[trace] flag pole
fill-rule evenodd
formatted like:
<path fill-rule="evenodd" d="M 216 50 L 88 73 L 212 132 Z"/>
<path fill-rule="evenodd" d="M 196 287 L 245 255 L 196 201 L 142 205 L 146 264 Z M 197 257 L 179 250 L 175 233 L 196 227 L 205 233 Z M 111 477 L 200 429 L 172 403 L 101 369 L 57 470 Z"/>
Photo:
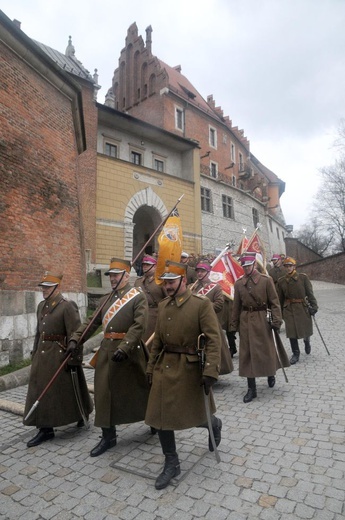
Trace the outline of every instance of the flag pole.
<path fill-rule="evenodd" d="M 165 224 L 169 218 L 176 208 L 177 206 L 184 196 L 184 194 L 182 194 L 178 199 L 175 205 L 163 220 L 157 227 L 149 238 L 144 245 L 133 259 L 132 259 L 131 263 L 132 267 L 135 263 L 152 239 Z"/>

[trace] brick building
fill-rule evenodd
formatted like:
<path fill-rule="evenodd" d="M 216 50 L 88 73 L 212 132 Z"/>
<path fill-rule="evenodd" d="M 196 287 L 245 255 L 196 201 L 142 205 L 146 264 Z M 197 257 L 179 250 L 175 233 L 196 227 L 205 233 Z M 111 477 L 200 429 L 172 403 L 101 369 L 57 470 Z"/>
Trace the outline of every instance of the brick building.
<path fill-rule="evenodd" d="M 113 82 L 106 99 L 106 104 L 181 136 L 198 141 L 200 148 L 200 162 L 203 252 L 208 253 L 223 247 L 225 242 L 232 241 L 238 244 L 245 226 L 249 235 L 255 228 L 254 224 L 261 223 L 261 235 L 266 245 L 268 253 L 285 250 L 284 242 L 285 224 L 279 201 L 285 187 L 285 183 L 264 166 L 251 154 L 249 142 L 245 136 L 243 130 L 238 129 L 216 104 L 212 96 L 208 96 L 206 101 L 181 72 L 181 66 L 171 67 L 152 54 L 152 30 L 151 26 L 146 29 L 146 40 L 139 36 L 137 26 L 134 22 L 128 29 L 124 47 L 121 52 L 118 67 L 114 73 Z M 216 227 L 218 231 L 216 238 L 213 231 Z"/>
<path fill-rule="evenodd" d="M 37 303 L 43 298 L 37 285 L 46 269 L 64 272 L 62 291 L 78 302 L 82 312 L 86 307 L 85 239 L 85 226 L 81 219 L 88 196 L 81 188 L 81 179 L 90 172 L 95 179 L 95 170 L 88 156 L 89 170 L 84 171 L 87 140 L 93 131 L 95 144 L 97 119 L 93 128 L 86 130 L 85 122 L 89 119 L 87 99 L 93 100 L 94 82 L 80 66 L 77 74 L 67 72 L 38 45 L 24 34 L 19 23 L 11 21 L 0 11 L 0 52 L 2 63 L 2 72 L 0 80 L 0 241 L 1 254 L 0 303 L 0 365 L 26 357 L 31 350 L 36 321 L 35 315 Z M 65 56 L 66 65 L 78 64 L 74 57 Z M 96 164 L 96 151 L 94 146 L 94 164 Z"/>

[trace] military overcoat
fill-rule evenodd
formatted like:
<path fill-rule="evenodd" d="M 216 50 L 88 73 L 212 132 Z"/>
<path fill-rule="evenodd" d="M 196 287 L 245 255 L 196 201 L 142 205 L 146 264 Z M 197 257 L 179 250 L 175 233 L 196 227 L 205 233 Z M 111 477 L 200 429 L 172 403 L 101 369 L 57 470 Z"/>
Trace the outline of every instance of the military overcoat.
<path fill-rule="evenodd" d="M 274 266 L 269 270 L 268 274 L 273 280 L 276 288 L 277 290 L 277 283 L 279 279 L 280 278 L 285 275 L 285 270 L 283 266 L 278 266 L 280 267 Z"/>
<path fill-rule="evenodd" d="M 221 341 L 221 352 L 220 375 L 230 374 L 234 369 L 227 339 L 222 328 L 222 312 L 224 304 L 224 296 L 220 285 L 212 282 L 209 280 L 198 280 L 193 284 L 191 286 L 192 293 L 205 295 L 211 302 L 219 322 Z"/>
<path fill-rule="evenodd" d="M 147 372 L 154 375 L 149 398 L 145 421 L 149 425 L 158 429 L 169 430 L 178 430 L 200 426 L 207 421 L 204 402 L 201 370 L 196 350 L 199 336 L 203 332 L 206 336 L 206 362 L 203 374 L 217 379 L 220 367 L 220 338 L 218 321 L 210 300 L 203 296 L 193 295 L 188 288 L 184 293 L 173 297 L 168 297 L 159 304 L 158 316 L 153 344 L 150 354 Z M 193 353 L 166 352 L 165 349 L 173 350 L 175 348 L 193 348 Z M 215 413 L 215 404 L 211 390 L 211 413 Z"/>
<path fill-rule="evenodd" d="M 235 289 L 231 326 L 231 331 L 239 331 L 240 338 L 239 359 L 239 375 L 244 377 L 251 378 L 269 376 L 274 376 L 280 365 L 276 352 L 271 328 L 267 320 L 267 312 L 264 307 L 271 308 L 273 325 L 279 328 L 282 322 L 281 311 L 278 298 L 272 278 L 255 270 L 252 275 L 248 277 L 244 275 L 235 282 Z M 280 340 L 278 346 L 281 359 L 284 367 L 289 365 L 289 360 Z M 253 310 L 261 307 L 261 310 Z"/>
<path fill-rule="evenodd" d="M 303 273 L 298 273 L 295 271 L 292 276 L 286 275 L 278 280 L 277 290 L 283 312 L 283 318 L 285 322 L 286 334 L 287 338 L 295 338 L 297 339 L 310 337 L 313 333 L 313 328 L 312 319 L 308 310 L 307 300 L 314 310 L 318 310 L 317 300 L 314 295 L 312 285 L 307 275 Z"/>
<path fill-rule="evenodd" d="M 80 318 L 76 302 L 66 300 L 61 293 L 56 293 L 50 298 L 39 303 L 37 310 L 37 326 L 33 349 L 31 369 L 24 413 L 24 424 L 38 428 L 49 427 L 57 427 L 78 421 L 82 418 L 76 400 L 69 368 L 61 371 L 54 383 L 40 401 L 39 405 L 26 422 L 26 416 L 35 402 L 60 366 L 63 361 L 66 347 L 72 333 L 80 324 Z M 83 402 L 84 411 L 88 415 L 93 410 L 93 404 L 88 391 L 82 367 L 78 365 L 75 369 L 78 375 L 78 380 Z M 45 338 L 55 338 L 53 341 Z"/>
<path fill-rule="evenodd" d="M 140 421 L 144 420 L 149 389 L 146 378 L 146 371 L 147 357 L 144 345 L 141 339 L 146 327 L 148 311 L 146 298 L 140 289 L 136 289 L 137 294 L 131 299 L 113 316 L 104 329 L 104 334 L 111 333 L 126 333 L 123 339 L 103 339 L 99 348 L 95 370 L 94 386 L 95 390 L 95 425 L 99 427 L 108 428 L 116 425 Z M 124 296 L 129 294 L 131 287 L 127 283 L 122 289 L 113 293 L 110 299 L 94 322 L 86 335 L 85 340 L 102 324 L 105 315 L 115 301 L 123 301 Z M 119 347 L 127 354 L 128 359 L 120 362 L 112 362 L 112 357 Z M 88 321 L 79 327 L 72 337 L 77 341 L 93 317 L 92 315 Z M 109 295 L 105 295 L 100 301 L 99 306 L 101 306 Z"/>
<path fill-rule="evenodd" d="M 135 280 L 134 286 L 141 288 L 146 297 L 148 305 L 148 322 L 147 327 L 142 339 L 146 342 L 151 336 L 154 332 L 158 313 L 158 305 L 161 300 L 166 297 L 166 292 L 165 292 L 163 284 L 159 285 L 156 283 L 154 274 L 150 276 L 142 276 Z"/>

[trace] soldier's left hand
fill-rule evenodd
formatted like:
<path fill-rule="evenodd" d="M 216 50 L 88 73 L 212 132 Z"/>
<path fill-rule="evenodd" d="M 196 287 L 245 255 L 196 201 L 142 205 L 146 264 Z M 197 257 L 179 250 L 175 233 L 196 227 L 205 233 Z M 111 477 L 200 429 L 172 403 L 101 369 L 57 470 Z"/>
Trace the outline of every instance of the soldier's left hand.
<path fill-rule="evenodd" d="M 205 390 L 205 394 L 208 395 L 210 391 L 210 388 L 216 383 L 217 379 L 209 376 L 204 376 L 203 375 L 201 387 L 203 385 Z"/>
<path fill-rule="evenodd" d="M 112 357 L 112 361 L 117 362 L 121 362 L 128 358 L 128 356 L 122 349 L 118 349 L 114 354 Z"/>
<path fill-rule="evenodd" d="M 75 340 L 70 340 L 68 343 L 68 345 L 64 355 L 64 359 L 70 355 L 71 355 L 72 358 L 77 348 L 77 341 Z"/>
<path fill-rule="evenodd" d="M 313 307 L 308 307 L 308 309 L 310 316 L 314 316 L 317 312 L 317 310 L 312 308 Z"/>

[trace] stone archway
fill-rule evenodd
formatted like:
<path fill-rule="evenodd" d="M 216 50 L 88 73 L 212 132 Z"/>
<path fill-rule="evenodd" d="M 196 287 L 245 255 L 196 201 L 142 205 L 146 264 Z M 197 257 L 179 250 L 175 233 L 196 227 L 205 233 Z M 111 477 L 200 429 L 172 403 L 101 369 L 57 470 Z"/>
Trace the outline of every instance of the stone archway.
<path fill-rule="evenodd" d="M 130 200 L 126 208 L 124 221 L 125 231 L 125 238 L 124 248 L 125 258 L 131 260 L 136 256 L 147 240 L 162 221 L 168 214 L 167 208 L 159 196 L 153 191 L 151 187 L 147 187 L 134 195 Z M 157 246 L 157 235 L 148 246 L 147 251 L 153 252 Z"/>

